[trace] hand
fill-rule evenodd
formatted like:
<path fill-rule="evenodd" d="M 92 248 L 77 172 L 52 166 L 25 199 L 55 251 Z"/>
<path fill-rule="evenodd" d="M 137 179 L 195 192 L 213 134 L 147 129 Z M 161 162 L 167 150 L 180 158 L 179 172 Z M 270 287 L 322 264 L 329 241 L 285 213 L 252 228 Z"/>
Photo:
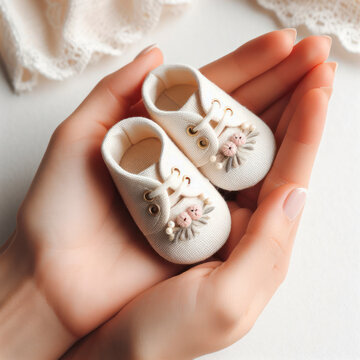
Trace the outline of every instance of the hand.
<path fill-rule="evenodd" d="M 0 312 L 0 350 L 0 358 L 14 358 L 13 353 L 21 351 L 19 358 L 48 359 L 58 357 L 72 344 L 118 312 L 127 302 L 145 289 L 179 272 L 179 267 L 164 261 L 153 251 L 132 220 L 119 196 L 101 156 L 100 146 L 108 129 L 119 120 L 129 116 L 129 109 L 141 99 L 141 85 L 148 72 L 162 63 L 162 55 L 159 49 L 153 50 L 102 80 L 74 113 L 57 128 L 50 141 L 48 148 L 26 197 L 18 212 L 16 232 L 6 245 L 7 249 L 0 258 L 0 278 L 2 285 L 0 292 L 0 302 L 11 307 L 13 296 L 26 300 L 30 292 L 36 305 L 42 309 L 44 328 L 25 328 L 21 339 L 9 316 L 15 312 L 2 306 Z M 19 315 L 19 329 L 25 320 Z M 34 320 L 29 309 L 29 323 Z M 33 347 L 42 341 L 41 346 Z M 3 354 L 6 348 L 8 357 Z"/>
<path fill-rule="evenodd" d="M 307 187 L 322 132 L 336 67 L 334 63 L 324 63 L 329 53 L 331 42 L 328 37 L 308 37 L 293 47 L 292 32 L 278 31 L 267 34 L 248 43 L 221 59 L 202 68 L 202 72 L 241 103 L 260 116 L 274 131 L 279 148 L 273 167 L 264 181 L 253 188 L 239 192 L 236 201 L 229 203 L 232 214 L 232 230 L 229 240 L 214 258 L 155 285 L 126 305 L 117 315 L 80 343 L 67 355 L 69 359 L 86 359 L 115 358 L 121 354 L 124 359 L 188 359 L 221 349 L 233 343 L 246 334 L 285 277 L 305 195 L 302 189 Z"/>
<path fill-rule="evenodd" d="M 330 42 L 322 37 L 312 37 L 304 40 L 294 47 L 291 32 L 278 31 L 263 36 L 243 46 L 233 53 L 202 69 L 203 73 L 245 105 L 257 113 L 274 129 L 280 148 L 273 167 L 262 186 L 239 193 L 238 201 L 230 203 L 234 224 L 228 244 L 217 254 L 216 259 L 182 272 L 184 267 L 167 263 L 154 253 L 132 221 L 115 189 L 101 158 L 99 148 L 106 131 L 118 120 L 145 111 L 139 101 L 142 81 L 147 73 L 162 62 L 161 52 L 156 48 L 141 56 L 124 68 L 102 80 L 84 102 L 55 132 L 28 194 L 19 211 L 17 228 L 10 244 L 0 260 L 8 270 L 21 255 L 21 277 L 8 287 L 11 294 L 24 292 L 24 277 L 30 282 L 33 296 L 46 307 L 47 335 L 42 346 L 29 351 L 37 359 L 58 356 L 76 341 L 122 310 L 75 349 L 69 356 L 91 359 L 85 353 L 102 358 L 112 358 L 103 354 L 129 353 L 129 357 L 167 358 L 167 350 L 172 349 L 171 358 L 187 358 L 219 349 L 241 337 L 252 324 L 283 278 L 298 220 L 291 221 L 283 213 L 282 203 L 294 187 L 306 186 L 321 133 L 329 92 L 317 88 L 332 86 L 334 64 L 320 64 L 328 57 Z M 2 291 L 0 299 L 10 304 L 8 293 Z M 182 317 L 177 317 L 179 308 L 183 309 Z M 251 209 L 258 207 L 253 215 L 245 205 Z M 32 349 L 21 343 L 24 351 Z M 175 339 L 169 326 L 177 332 Z M 241 283 L 241 288 L 233 285 Z"/>

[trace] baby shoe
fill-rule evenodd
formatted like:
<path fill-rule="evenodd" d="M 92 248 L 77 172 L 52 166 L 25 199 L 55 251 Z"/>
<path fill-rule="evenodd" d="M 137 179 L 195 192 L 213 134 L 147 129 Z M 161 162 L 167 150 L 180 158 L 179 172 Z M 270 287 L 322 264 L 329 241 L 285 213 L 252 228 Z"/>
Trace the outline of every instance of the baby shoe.
<path fill-rule="evenodd" d="M 104 139 L 102 146 L 102 155 L 117 188 L 132 217 L 155 251 L 170 262 L 186 264 L 190 264 L 204 260 L 212 255 L 223 246 L 229 235 L 231 223 L 230 215 L 227 204 L 214 187 L 185 156 L 175 145 L 161 128 L 153 121 L 139 117 L 122 120 L 110 129 Z"/>
<path fill-rule="evenodd" d="M 202 75 L 198 70 L 186 65 L 162 65 L 151 72 L 144 81 L 142 93 L 144 103 L 151 117 L 160 125 L 200 171 L 217 187 L 227 190 L 240 190 L 255 185 L 266 175 L 270 168 L 275 155 L 276 147 L 275 140 L 272 132 L 263 121 Z"/>

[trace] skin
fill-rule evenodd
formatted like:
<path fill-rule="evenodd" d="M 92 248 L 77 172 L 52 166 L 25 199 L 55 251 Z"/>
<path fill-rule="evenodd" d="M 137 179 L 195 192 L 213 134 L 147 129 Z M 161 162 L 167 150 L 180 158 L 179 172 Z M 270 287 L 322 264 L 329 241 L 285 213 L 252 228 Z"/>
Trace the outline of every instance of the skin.
<path fill-rule="evenodd" d="M 284 213 L 283 205 L 293 188 L 307 187 L 322 132 L 336 67 L 335 63 L 324 63 L 330 51 L 331 41 L 326 37 L 308 37 L 294 46 L 295 32 L 285 30 L 268 33 L 247 43 L 228 55 L 202 68 L 203 74 L 266 121 L 275 133 L 279 149 L 272 168 L 262 184 L 238 193 L 236 200 L 229 203 L 232 214 L 232 230 L 228 242 L 213 258 L 199 265 L 187 267 L 166 262 L 153 251 L 132 220 L 114 186 L 100 154 L 101 143 L 108 129 L 121 119 L 135 115 L 147 115 L 141 100 L 141 85 L 147 73 L 162 63 L 162 52 L 155 47 L 121 69 L 103 79 L 69 118 L 56 129 L 30 188 L 18 212 L 16 230 L 0 252 L 0 358 L 45 359 L 63 357 L 67 359 L 189 359 L 224 348 L 246 334 L 285 277 L 300 215 L 291 221 Z"/>

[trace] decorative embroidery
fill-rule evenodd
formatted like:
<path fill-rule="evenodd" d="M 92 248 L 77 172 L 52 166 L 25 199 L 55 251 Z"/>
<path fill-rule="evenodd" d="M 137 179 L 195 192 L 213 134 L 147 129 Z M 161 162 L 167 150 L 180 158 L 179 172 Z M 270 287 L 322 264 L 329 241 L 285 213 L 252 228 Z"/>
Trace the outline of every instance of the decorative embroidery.
<path fill-rule="evenodd" d="M 183 212 L 176 217 L 175 222 L 171 220 L 168 222 L 168 226 L 166 229 L 166 234 L 169 235 L 169 240 L 173 242 L 192 240 L 198 233 L 199 235 L 198 227 L 200 227 L 207 224 L 209 219 L 209 213 L 214 210 L 214 206 L 210 206 L 209 207 L 210 203 L 209 199 L 204 199 L 204 207 L 199 206 L 201 205 L 196 204 L 189 207 Z"/>
<path fill-rule="evenodd" d="M 254 146 L 253 146 L 256 142 L 255 137 L 259 135 L 259 133 L 255 131 L 255 126 L 247 123 L 245 123 L 240 125 L 240 131 L 233 134 L 222 146 L 218 154 L 210 157 L 210 161 L 216 163 L 217 169 L 222 169 L 225 163 L 225 169 L 228 173 L 231 169 L 236 168 L 246 161 L 246 152 L 254 150 Z"/>

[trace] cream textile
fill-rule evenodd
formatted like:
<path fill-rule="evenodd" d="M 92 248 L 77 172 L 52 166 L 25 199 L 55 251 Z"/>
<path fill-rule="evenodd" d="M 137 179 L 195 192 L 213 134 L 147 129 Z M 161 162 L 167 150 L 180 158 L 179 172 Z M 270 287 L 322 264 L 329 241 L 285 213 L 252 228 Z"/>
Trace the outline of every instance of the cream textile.
<path fill-rule="evenodd" d="M 188 65 L 175 64 L 173 65 L 162 65 L 150 72 L 143 84 L 142 93 L 144 103 L 151 117 L 160 125 L 200 171 L 216 186 L 226 190 L 235 191 L 251 187 L 263 179 L 271 167 L 276 151 L 275 139 L 272 132 L 266 124 L 259 118 L 210 81 L 196 69 Z M 253 125 L 257 131 L 256 143 L 251 145 L 253 150 L 247 151 L 243 154 L 245 159 L 240 166 L 227 171 L 225 166 L 221 169 L 216 168 L 216 162 L 211 162 L 211 157 L 216 156 L 224 144 L 233 134 L 238 133 L 241 126 L 246 123 Z M 211 119 L 217 124 L 221 122 L 227 109 L 231 109 L 232 114 L 225 123 L 226 127 L 218 137 L 214 130 L 215 124 L 207 123 L 196 135 L 190 136 L 187 131 L 188 126 L 198 126 L 209 113 L 215 99 L 220 105 L 220 110 L 215 113 Z M 198 145 L 200 139 L 208 139 L 208 146 L 202 149 Z M 171 109 L 169 101 L 163 107 L 165 97 L 175 103 Z"/>
<path fill-rule="evenodd" d="M 10 80 L 16 92 L 30 90 L 37 84 L 39 75 L 52 79 L 62 80 L 72 76 L 84 70 L 87 65 L 105 54 L 114 55 L 120 55 L 128 45 L 138 40 L 159 22 L 161 14 L 165 11 L 179 13 L 190 0 L 37 0 L 0 0 L 0 54 L 5 65 Z"/>
<path fill-rule="evenodd" d="M 169 261 L 177 263 L 191 264 L 207 259 L 223 246 L 229 235 L 231 224 L 229 209 L 225 201 L 211 184 L 196 168 L 174 144 L 161 128 L 153 121 L 139 117 L 122 120 L 111 128 L 104 139 L 102 147 L 102 155 L 117 188 L 135 222 L 156 252 Z M 169 220 L 173 221 L 190 206 L 195 204 L 201 206 L 203 202 L 199 194 L 201 194 L 210 199 L 213 209 L 209 216 L 208 223 L 198 228 L 199 232 L 194 238 L 189 240 L 171 241 L 165 231 Z M 158 162 L 154 165 L 156 170 L 151 166 L 139 173 L 133 173 L 126 170 L 122 165 L 122 159 L 128 150 L 149 138 L 158 140 L 161 144 L 161 149 Z M 144 191 L 152 191 L 166 182 L 174 167 L 180 170 L 179 181 L 186 175 L 191 179 L 187 187 L 183 189 L 181 198 L 172 207 L 167 189 L 162 188 L 158 195 L 149 203 L 144 198 Z M 142 160 L 149 166 L 149 154 L 152 149 L 135 154 L 133 160 L 138 162 Z M 158 204 L 160 211 L 154 216 L 149 213 L 148 208 L 153 204 Z M 170 187 L 171 193 L 176 191 L 177 187 Z"/>
<path fill-rule="evenodd" d="M 331 34 L 337 36 L 339 40 L 346 49 L 351 52 L 360 53 L 360 0 L 256 0 L 260 5 L 270 10 L 274 11 L 281 22 L 285 27 L 297 27 L 301 25 L 306 25 L 314 34 Z"/>

